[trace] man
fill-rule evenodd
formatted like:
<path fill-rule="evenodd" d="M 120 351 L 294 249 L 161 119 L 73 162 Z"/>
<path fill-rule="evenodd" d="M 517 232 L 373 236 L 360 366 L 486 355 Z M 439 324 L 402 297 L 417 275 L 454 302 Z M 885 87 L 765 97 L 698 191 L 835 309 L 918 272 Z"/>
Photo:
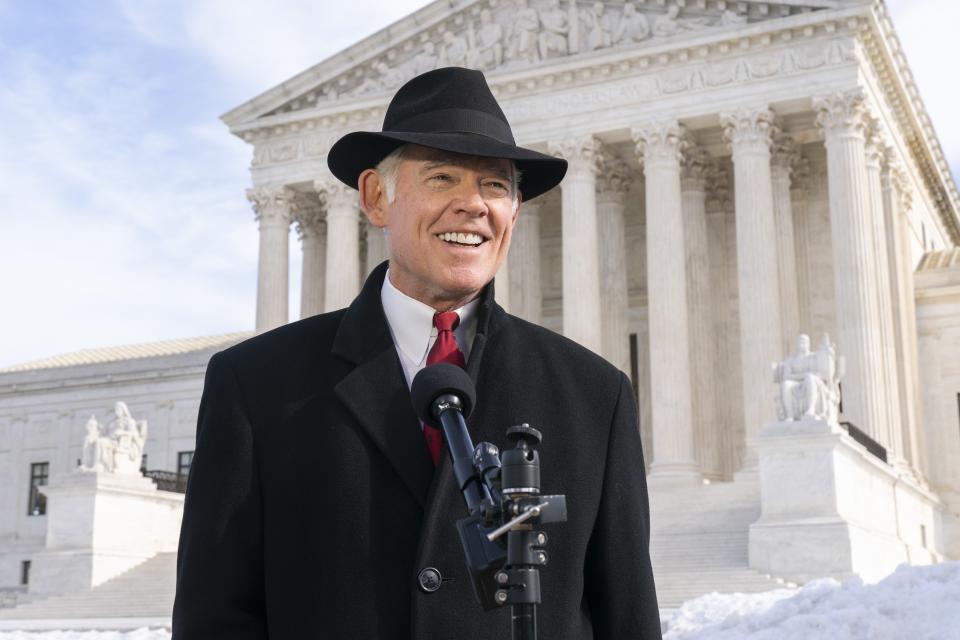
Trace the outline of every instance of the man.
<path fill-rule="evenodd" d="M 449 346 L 477 385 L 477 406 L 467 423 L 474 439 L 504 444 L 506 428 L 524 421 L 542 431 L 542 490 L 568 495 L 569 521 L 548 527 L 550 563 L 541 570 L 543 603 L 539 610 L 540 638 L 555 640 L 594 638 L 660 638 L 659 619 L 649 558 L 647 496 L 634 399 L 627 378 L 602 359 L 565 338 L 506 314 L 494 301 L 492 279 L 506 255 L 522 197 L 533 198 L 561 182 L 567 163 L 515 145 L 507 122 L 480 72 L 453 67 L 426 72 L 401 87 L 388 108 L 382 132 L 354 132 L 335 143 L 327 159 L 334 176 L 359 189 L 359 203 L 371 222 L 387 232 L 389 261 L 374 270 L 351 307 L 280 327 L 213 356 L 208 367 L 181 535 L 173 629 L 174 639 L 503 639 L 511 636 L 509 608 L 484 614 L 474 597 L 454 523 L 466 514 L 446 453 L 431 460 L 430 425 L 420 425 L 410 403 L 409 382 L 417 371 L 436 359 L 438 343 Z"/>

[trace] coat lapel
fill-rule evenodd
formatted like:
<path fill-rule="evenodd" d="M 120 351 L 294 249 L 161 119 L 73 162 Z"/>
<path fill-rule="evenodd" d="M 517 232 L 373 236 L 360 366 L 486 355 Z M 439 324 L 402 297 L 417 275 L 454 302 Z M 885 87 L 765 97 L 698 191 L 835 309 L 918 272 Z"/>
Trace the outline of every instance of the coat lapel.
<path fill-rule="evenodd" d="M 385 262 L 375 269 L 368 278 L 361 293 L 345 313 L 334 342 L 333 353 L 357 365 L 335 388 L 336 395 L 391 464 L 422 507 L 426 508 L 427 497 L 434 474 L 434 469 L 424 442 L 382 306 L 380 292 L 387 266 Z"/>

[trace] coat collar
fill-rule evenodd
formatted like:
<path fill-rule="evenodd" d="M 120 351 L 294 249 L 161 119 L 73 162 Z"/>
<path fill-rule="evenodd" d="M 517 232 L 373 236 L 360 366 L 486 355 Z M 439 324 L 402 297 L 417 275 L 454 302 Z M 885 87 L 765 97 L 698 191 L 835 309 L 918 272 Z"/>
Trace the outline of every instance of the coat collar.
<path fill-rule="evenodd" d="M 334 354 L 357 366 L 335 386 L 335 393 L 393 466 L 422 507 L 426 510 L 431 486 L 435 475 L 449 474 L 447 456 L 443 456 L 443 462 L 435 472 L 422 436 L 383 309 L 380 294 L 387 268 L 385 261 L 372 271 L 358 296 L 345 312 L 335 337 L 332 350 Z M 476 383 L 483 353 L 489 337 L 505 314 L 494 300 L 494 289 L 492 281 L 482 292 L 477 310 L 477 331 L 466 367 L 468 373 Z"/>

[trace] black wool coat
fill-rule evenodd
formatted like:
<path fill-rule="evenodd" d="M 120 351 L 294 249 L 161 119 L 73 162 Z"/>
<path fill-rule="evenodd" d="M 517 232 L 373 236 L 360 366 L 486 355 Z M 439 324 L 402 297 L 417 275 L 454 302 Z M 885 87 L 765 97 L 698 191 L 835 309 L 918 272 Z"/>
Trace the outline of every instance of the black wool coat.
<path fill-rule="evenodd" d="M 473 593 L 454 522 L 467 514 L 446 453 L 434 471 L 379 299 L 386 264 L 377 267 L 350 308 L 305 319 L 263 334 L 216 354 L 209 363 L 200 409 L 196 448 L 188 483 L 179 550 L 173 640 L 455 640 L 509 640 L 511 632 L 509 607 L 484 614 Z M 493 300 L 492 283 L 484 292 L 467 370 L 477 385 L 477 407 L 467 422 L 473 439 L 506 447 L 505 430 L 524 421 L 541 431 L 542 492 L 567 494 L 568 522 L 543 526 L 549 537 L 549 564 L 541 569 L 543 604 L 538 608 L 539 636 L 542 640 L 660 639 L 660 623 L 649 554 L 648 500 L 634 397 L 627 378 L 604 360 L 566 338 L 505 313 Z M 440 589 L 429 594 L 418 587 L 417 573 L 424 567 L 436 567 L 444 577 Z"/>

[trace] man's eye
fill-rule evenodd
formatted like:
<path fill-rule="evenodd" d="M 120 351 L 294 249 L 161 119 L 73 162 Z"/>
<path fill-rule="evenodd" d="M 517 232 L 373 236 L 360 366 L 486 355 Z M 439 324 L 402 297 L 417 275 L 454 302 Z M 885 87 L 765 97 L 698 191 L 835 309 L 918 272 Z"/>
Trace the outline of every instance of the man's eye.
<path fill-rule="evenodd" d="M 437 174 L 430 177 L 432 181 L 444 182 L 448 182 L 452 179 L 450 175 L 446 174 Z"/>
<path fill-rule="evenodd" d="M 489 188 L 499 192 L 504 192 L 509 191 L 509 187 L 506 182 L 498 181 L 488 181 L 484 184 Z"/>

